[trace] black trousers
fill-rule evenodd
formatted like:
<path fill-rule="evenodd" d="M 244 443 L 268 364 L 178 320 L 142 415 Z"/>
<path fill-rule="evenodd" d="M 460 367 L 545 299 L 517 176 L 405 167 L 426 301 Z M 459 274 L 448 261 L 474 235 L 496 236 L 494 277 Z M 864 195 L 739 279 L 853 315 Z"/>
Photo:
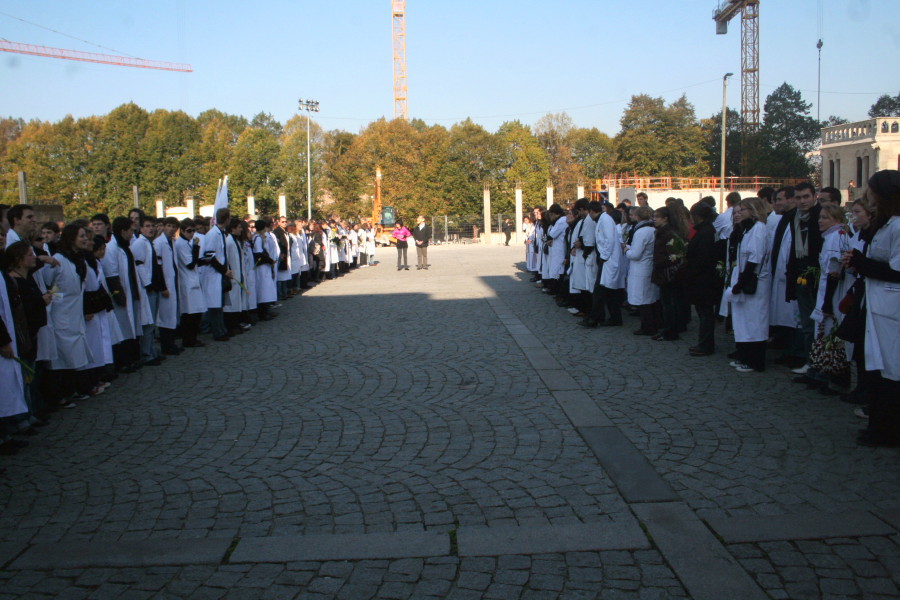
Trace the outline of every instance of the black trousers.
<path fill-rule="evenodd" d="M 765 371 L 766 340 L 758 342 L 737 342 L 736 344 L 738 355 L 738 360 L 750 367 L 758 371 Z"/>
<path fill-rule="evenodd" d="M 187 347 L 196 344 L 200 328 L 202 313 L 195 313 L 193 314 L 182 314 L 181 319 L 182 341 Z"/>
<path fill-rule="evenodd" d="M 699 323 L 697 348 L 698 347 L 707 352 L 714 352 L 715 348 L 715 306 L 711 304 L 696 304 L 695 309 Z"/>
<path fill-rule="evenodd" d="M 900 382 L 884 378 L 879 371 L 872 371 L 872 376 L 869 382 L 869 417 L 868 430 L 871 435 L 881 441 L 896 443 L 900 442 Z"/>

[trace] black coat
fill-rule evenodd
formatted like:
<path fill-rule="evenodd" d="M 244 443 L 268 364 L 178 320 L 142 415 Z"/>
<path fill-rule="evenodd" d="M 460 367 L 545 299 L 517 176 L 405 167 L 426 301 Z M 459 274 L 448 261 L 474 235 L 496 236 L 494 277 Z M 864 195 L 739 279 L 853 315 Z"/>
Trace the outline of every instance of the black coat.
<path fill-rule="evenodd" d="M 418 225 L 417 225 L 412 228 L 412 237 L 418 242 L 424 242 L 416 245 L 420 247 L 427 247 L 432 236 L 432 229 L 430 225 L 426 224 L 421 230 Z"/>
<path fill-rule="evenodd" d="M 688 302 L 695 305 L 712 305 L 718 302 L 722 285 L 722 281 L 716 270 L 716 233 L 712 222 L 704 222 L 697 226 L 694 237 L 688 242 L 686 250 L 685 285 Z"/>

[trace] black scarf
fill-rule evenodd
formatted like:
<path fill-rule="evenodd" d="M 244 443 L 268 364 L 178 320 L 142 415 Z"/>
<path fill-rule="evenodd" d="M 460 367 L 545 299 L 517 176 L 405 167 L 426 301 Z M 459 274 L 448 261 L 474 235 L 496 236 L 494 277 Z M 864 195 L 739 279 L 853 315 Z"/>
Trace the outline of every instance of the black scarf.
<path fill-rule="evenodd" d="M 137 277 L 134 258 L 129 246 L 130 244 L 130 240 L 125 240 L 120 234 L 114 234 L 113 236 L 119 246 L 124 252 L 127 258 L 128 266 L 129 283 L 133 301 L 138 301 L 139 297 L 139 292 L 137 282 Z"/>
<path fill-rule="evenodd" d="M 60 252 L 61 255 L 74 264 L 76 272 L 78 275 L 82 284 L 85 280 L 87 271 L 87 265 L 83 253 L 75 252 L 67 249 Z"/>

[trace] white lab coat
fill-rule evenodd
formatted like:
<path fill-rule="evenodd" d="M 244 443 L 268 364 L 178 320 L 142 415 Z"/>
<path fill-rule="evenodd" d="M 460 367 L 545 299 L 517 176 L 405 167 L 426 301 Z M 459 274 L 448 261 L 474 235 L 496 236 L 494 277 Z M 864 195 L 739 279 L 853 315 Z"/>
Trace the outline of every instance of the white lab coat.
<path fill-rule="evenodd" d="M 525 246 L 525 254 L 526 270 L 529 272 L 533 272 L 537 271 L 538 260 L 535 251 L 535 233 L 536 229 L 534 223 L 529 223 L 524 226 L 524 232 L 526 241 Z"/>
<path fill-rule="evenodd" d="M 768 236 L 765 224 L 757 221 L 743 236 L 737 250 L 737 263 L 731 273 L 731 285 L 725 293 L 731 305 L 735 342 L 752 342 L 767 341 L 769 334 L 769 311 L 771 282 L 770 271 L 770 262 L 768 258 Z M 738 281 L 739 276 L 748 262 L 757 263 L 758 284 L 756 293 L 749 295 L 744 293 L 733 295 L 730 290 Z"/>
<path fill-rule="evenodd" d="M 86 339 L 92 355 L 93 361 L 81 368 L 84 370 L 102 367 L 113 363 L 112 348 L 111 314 L 104 310 L 95 314 L 91 320 L 85 322 Z M 102 269 L 102 264 L 98 264 L 98 271 L 96 272 L 88 265 L 84 286 L 85 291 L 96 291 L 104 286 L 104 273 Z"/>
<path fill-rule="evenodd" d="M 244 283 L 249 293 L 242 294 L 242 305 L 244 311 L 255 310 L 257 307 L 257 277 L 254 266 L 255 262 L 253 254 L 252 243 L 245 241 L 241 243 L 242 273 Z"/>
<path fill-rule="evenodd" d="M 143 235 L 139 235 L 130 242 L 130 246 L 135 263 L 135 269 L 138 279 L 138 290 L 140 306 L 140 322 L 137 331 L 140 336 L 143 326 L 155 324 L 156 317 L 151 308 L 146 287 L 152 283 L 153 257 L 152 242 Z"/>
<path fill-rule="evenodd" d="M 199 266 L 193 263 L 192 248 L 193 240 L 189 241 L 184 238 L 177 238 L 175 242 L 175 256 L 178 273 L 178 306 L 180 314 L 201 314 L 206 312 L 205 298 L 202 287 Z"/>
<path fill-rule="evenodd" d="M 275 282 L 274 265 L 260 263 L 255 265 L 254 269 L 256 277 L 256 304 L 269 303 L 277 301 L 277 291 Z M 255 235 L 253 239 L 253 254 L 260 254 L 267 253 L 272 260 L 277 260 L 274 254 L 269 251 L 268 237 L 264 233 Z"/>
<path fill-rule="evenodd" d="M 608 213 L 602 214 L 598 223 L 598 245 L 603 247 L 601 258 L 607 253 L 600 275 L 600 284 L 607 289 L 625 289 L 625 278 L 627 271 L 622 262 L 626 260 L 622 250 L 620 229 Z M 603 242 L 599 241 L 602 232 Z"/>
<path fill-rule="evenodd" d="M 592 248 L 586 258 L 583 249 L 576 249 L 575 254 L 571 259 L 572 265 L 572 273 L 571 278 L 572 286 L 577 290 L 593 292 L 597 274 L 597 258 L 595 249 L 593 248 L 596 244 L 596 224 L 589 214 L 577 224 L 573 234 L 573 242 L 580 237 L 584 246 Z"/>
<path fill-rule="evenodd" d="M 231 267 L 227 263 L 225 244 L 226 233 L 216 225 L 202 238 L 200 256 L 208 261 L 214 259 L 221 265 L 226 266 L 226 270 Z M 217 309 L 223 307 L 222 279 L 223 275 L 210 265 L 201 273 L 201 284 L 203 289 L 205 302 L 208 309 Z"/>
<path fill-rule="evenodd" d="M 117 304 L 114 297 L 114 310 L 113 314 L 116 321 L 117 327 L 112 328 L 113 344 L 117 344 L 125 340 L 138 338 L 141 334 L 144 322 L 152 323 L 152 317 L 148 301 L 140 302 L 140 297 L 133 298 L 132 293 L 128 258 L 124 250 L 119 245 L 114 235 L 107 245 L 106 253 L 102 261 L 103 268 L 106 278 L 118 277 L 121 285 L 121 292 L 124 296 L 126 301 L 124 307 Z M 139 302 L 137 317 L 135 313 L 134 302 Z M 136 284 L 139 292 L 142 290 L 139 280 Z"/>
<path fill-rule="evenodd" d="M 50 368 L 54 370 L 77 369 L 84 368 L 93 361 L 93 356 L 88 345 L 83 310 L 83 296 L 85 284 L 78 275 L 75 265 L 61 254 L 53 256 L 61 265 L 55 268 L 52 277 L 52 285 L 56 288 L 53 300 L 53 310 L 51 311 L 52 327 L 57 343 L 58 357 L 50 362 Z"/>
<path fill-rule="evenodd" d="M 770 325 L 795 328 L 799 327 L 799 311 L 796 300 L 789 302 L 785 300 L 787 281 L 786 269 L 793 241 L 790 227 L 785 227 L 777 258 L 776 271 L 771 273 L 772 281 L 770 292 L 770 309 L 769 313 Z M 774 238 L 777 226 L 783 216 L 771 213 L 768 218 L 766 224 L 769 236 L 768 242 L 770 267 L 774 250 Z"/>
<path fill-rule="evenodd" d="M 734 207 L 729 207 L 726 211 L 716 217 L 713 224 L 716 234 L 718 240 L 727 239 L 729 238 L 733 230 L 733 219 Z"/>
<path fill-rule="evenodd" d="M 865 344 L 865 361 L 867 370 L 880 370 L 883 377 L 895 381 L 900 381 L 900 285 L 866 277 L 866 298 L 867 306 Z M 900 217 L 895 215 L 876 232 L 868 249 L 867 257 L 880 262 L 887 262 L 893 270 L 900 271 Z"/>
<path fill-rule="evenodd" d="M 21 366 L 16 360 L 0 357 L 0 379 L 3 383 L 0 387 L 0 418 L 27 413 L 28 409 L 25 402 L 24 379 Z M 15 327 L 10 306 L 7 287 L 1 276 L 0 278 L 0 318 L 5 326 L 11 340 L 13 355 L 18 356 Z"/>
<path fill-rule="evenodd" d="M 552 242 L 550 246 L 548 259 L 547 278 L 552 279 L 558 279 L 565 271 L 565 266 L 564 262 L 566 257 L 565 234 L 567 227 L 566 219 L 563 215 L 550 227 L 548 235 Z"/>
<path fill-rule="evenodd" d="M 238 282 L 242 282 L 243 278 L 243 257 L 239 246 L 233 235 L 227 234 L 225 243 L 228 265 L 234 277 L 231 282 L 232 286 L 230 291 L 224 294 L 223 301 L 223 311 L 227 313 L 234 313 L 243 311 L 243 301 L 242 296 L 246 294 Z"/>
<path fill-rule="evenodd" d="M 52 303 L 45 307 L 47 315 L 47 324 L 39 329 L 37 337 L 37 348 L 36 361 L 50 361 L 56 358 L 57 354 L 56 339 L 51 326 L 50 312 L 52 309 Z M 50 286 L 48 282 L 52 277 L 53 266 L 45 265 L 33 273 L 33 277 L 38 287 L 43 294 L 47 292 Z"/>
<path fill-rule="evenodd" d="M 175 263 L 174 250 L 165 234 L 161 234 L 152 242 L 157 256 L 157 260 L 162 268 L 165 285 L 170 297 L 165 297 L 160 293 L 156 323 L 158 327 L 168 329 L 176 329 L 178 322 L 178 293 L 176 281 L 177 268 Z"/>
<path fill-rule="evenodd" d="M 816 301 L 811 317 L 818 325 L 824 324 L 825 334 L 829 333 L 832 327 L 843 320 L 843 315 L 838 309 L 838 305 L 852 284 L 852 278 L 840 268 L 843 253 L 850 249 L 850 240 L 848 235 L 836 229 L 823 234 L 823 244 L 819 257 L 820 275 Z M 838 274 L 840 278 L 837 283 L 832 300 L 833 319 L 825 316 L 821 309 L 825 296 L 829 271 Z"/>
<path fill-rule="evenodd" d="M 655 241 L 655 229 L 649 221 L 645 221 L 635 231 L 630 246 L 626 247 L 625 257 L 629 260 L 630 264 L 628 272 L 627 289 L 628 303 L 633 306 L 651 305 L 659 299 L 659 287 L 651 282 L 651 277 L 653 266 L 653 253 Z"/>
<path fill-rule="evenodd" d="M 290 254 L 290 271 L 293 276 L 301 272 L 303 264 L 301 256 L 302 256 L 299 238 L 296 234 L 288 233 L 288 239 Z"/>

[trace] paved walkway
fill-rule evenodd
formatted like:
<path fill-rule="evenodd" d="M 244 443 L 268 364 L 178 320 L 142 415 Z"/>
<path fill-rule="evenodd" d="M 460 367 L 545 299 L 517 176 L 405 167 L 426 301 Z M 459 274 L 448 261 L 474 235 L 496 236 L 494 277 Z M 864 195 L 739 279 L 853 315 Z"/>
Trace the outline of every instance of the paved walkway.
<path fill-rule="evenodd" d="M 433 247 L 429 271 L 395 271 L 392 252 L 381 252 L 382 266 L 355 272 L 286 303 L 280 317 L 233 341 L 192 351 L 118 380 L 111 392 L 57 416 L 25 452 L 2 461 L 7 471 L 0 483 L 0 598 L 709 598 L 893 598 L 900 594 L 900 450 L 859 448 L 852 442 L 861 423 L 841 401 L 799 389 L 777 368 L 765 374 L 738 374 L 726 366 L 725 351 L 711 359 L 687 357 L 688 341 L 657 343 L 631 335 L 632 327 L 586 330 L 523 279 L 520 247 Z"/>

